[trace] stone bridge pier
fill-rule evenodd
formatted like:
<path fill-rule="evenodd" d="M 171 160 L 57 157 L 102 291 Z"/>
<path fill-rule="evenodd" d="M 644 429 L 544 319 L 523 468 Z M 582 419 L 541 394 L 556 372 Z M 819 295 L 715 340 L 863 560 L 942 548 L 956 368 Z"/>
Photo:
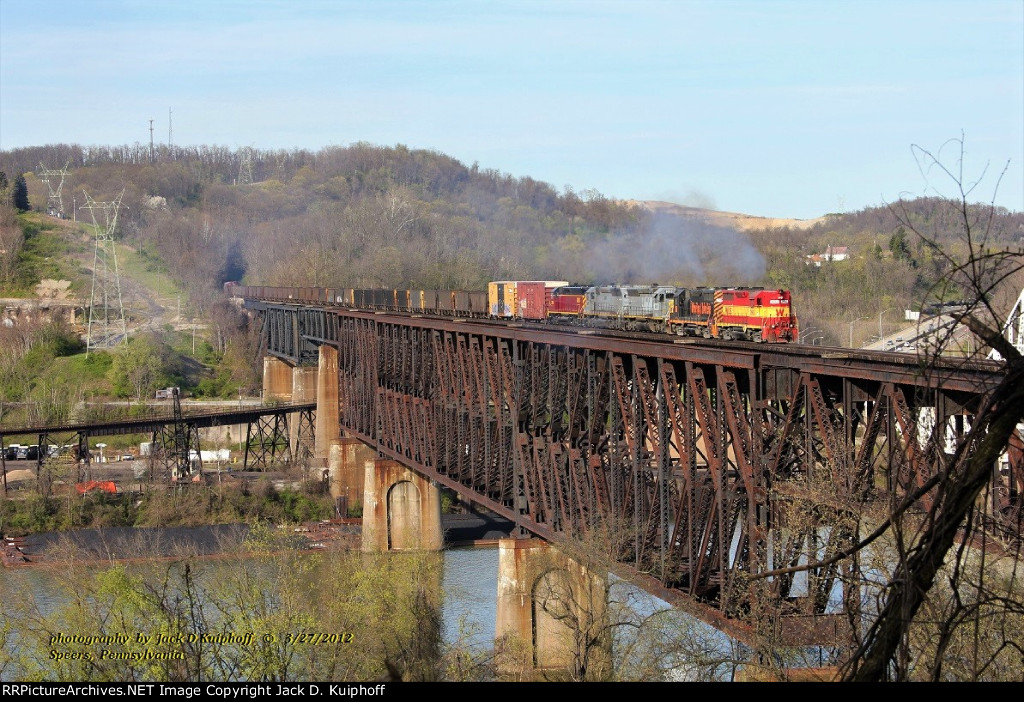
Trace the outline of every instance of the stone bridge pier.
<path fill-rule="evenodd" d="M 440 489 L 437 484 L 394 461 L 379 459 L 375 449 L 356 439 L 340 436 L 338 350 L 324 343 L 319 348 L 318 366 L 314 367 L 293 366 L 277 357 L 266 357 L 264 361 L 263 388 L 265 402 L 307 402 L 316 398 L 315 439 L 312 455 L 314 465 L 327 472 L 331 492 L 340 510 L 362 507 L 362 539 L 364 551 L 413 550 L 439 550 L 444 546 L 440 510 Z M 290 445 L 295 456 L 299 419 L 297 414 L 289 422 Z"/>
<path fill-rule="evenodd" d="M 269 356 L 264 358 L 263 383 L 263 400 L 265 404 L 318 401 L 317 417 L 320 413 L 319 400 L 319 379 L 321 375 L 319 367 L 311 366 L 293 366 L 281 359 Z M 288 444 L 291 456 L 299 456 L 299 448 L 301 413 L 291 413 L 288 418 Z M 312 437 L 315 445 L 320 445 L 320 437 Z M 326 466 L 326 454 L 323 454 L 321 463 Z M 314 457 L 318 457 L 313 446 Z"/>
<path fill-rule="evenodd" d="M 313 455 L 326 466 L 328 463 L 332 445 L 340 438 L 338 353 L 337 348 L 324 344 L 319 346 L 318 367 L 315 388 L 317 406 L 315 421 L 315 443 Z"/>
<path fill-rule="evenodd" d="M 605 577 L 593 573 L 543 540 L 510 538 L 499 540 L 496 646 L 499 671 L 504 675 L 539 680 L 604 680 L 612 672 L 611 633 L 607 603 L 607 583 Z"/>
<path fill-rule="evenodd" d="M 331 443 L 328 464 L 330 479 L 330 492 L 340 512 L 353 511 L 357 513 L 362 509 L 366 470 L 371 470 L 376 460 L 376 451 L 358 439 L 342 437 Z M 344 517 L 348 514 L 342 513 L 338 516 Z M 369 469 L 367 463 L 372 464 Z"/>
<path fill-rule="evenodd" d="M 443 531 L 441 523 L 441 510 L 440 489 L 435 483 L 395 461 L 379 459 L 364 461 L 364 485 L 362 499 L 362 549 L 367 552 L 397 550 L 439 550 L 443 548 Z"/>
<path fill-rule="evenodd" d="M 294 372 L 295 368 L 283 360 L 272 356 L 265 356 L 264 360 L 263 375 L 263 399 L 265 403 L 282 402 L 291 402 L 292 398 Z"/>
<path fill-rule="evenodd" d="M 313 428 L 313 445 L 311 451 L 314 466 L 330 470 L 330 459 L 332 447 L 338 443 L 340 434 L 339 415 L 338 350 L 328 345 L 320 345 L 317 366 L 293 366 L 286 361 L 276 357 L 268 356 L 264 358 L 263 381 L 263 399 L 265 403 L 304 403 L 316 400 L 315 424 Z M 298 455 L 301 418 L 299 413 L 293 413 L 288 420 L 289 445 L 292 457 Z"/>

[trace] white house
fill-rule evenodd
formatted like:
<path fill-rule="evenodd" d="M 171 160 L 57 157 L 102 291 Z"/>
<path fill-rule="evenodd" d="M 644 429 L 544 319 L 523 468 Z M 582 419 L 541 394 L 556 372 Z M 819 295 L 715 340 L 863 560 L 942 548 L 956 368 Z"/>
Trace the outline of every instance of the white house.
<path fill-rule="evenodd" d="M 849 257 L 848 247 L 844 246 L 838 246 L 834 247 L 830 245 L 826 249 L 824 253 L 807 255 L 808 263 L 812 263 L 819 268 L 823 261 L 833 262 L 844 261 Z"/>

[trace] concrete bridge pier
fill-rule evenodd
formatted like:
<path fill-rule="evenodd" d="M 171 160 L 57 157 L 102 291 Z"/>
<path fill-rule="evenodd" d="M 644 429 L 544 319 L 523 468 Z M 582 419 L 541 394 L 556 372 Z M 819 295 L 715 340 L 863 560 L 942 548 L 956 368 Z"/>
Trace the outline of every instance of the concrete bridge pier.
<path fill-rule="evenodd" d="M 316 403 L 314 458 L 321 460 L 323 465 L 327 467 L 332 445 L 340 438 L 339 382 L 338 349 L 323 343 L 319 346 L 318 369 L 316 383 Z"/>
<path fill-rule="evenodd" d="M 498 591 L 497 595 L 496 650 L 499 673 L 508 679 L 539 680 L 607 680 L 612 673 L 611 630 L 607 607 L 607 585 L 605 577 L 590 572 L 546 542 L 538 539 L 510 539 L 499 540 Z"/>
<path fill-rule="evenodd" d="M 318 368 L 311 366 L 297 366 L 292 369 L 292 384 L 291 401 L 297 403 L 305 403 L 317 400 L 318 380 Z M 307 443 L 308 448 L 312 449 L 315 456 L 315 436 L 300 436 L 301 420 L 301 413 L 293 413 L 288 416 L 289 444 L 293 458 L 299 456 L 299 439 L 304 439 Z"/>
<path fill-rule="evenodd" d="M 347 509 L 361 508 L 363 504 L 363 492 L 366 479 L 365 475 L 367 462 L 373 464 L 376 459 L 376 450 L 357 439 L 342 437 L 331 443 L 328 464 L 330 480 L 330 492 L 336 504 L 344 504 Z"/>
<path fill-rule="evenodd" d="M 434 483 L 395 461 L 379 459 L 364 461 L 364 485 L 362 499 L 362 551 L 375 552 L 395 550 L 440 550 L 443 546 L 443 532 L 441 524 L 440 488 Z"/>
<path fill-rule="evenodd" d="M 263 377 L 263 397 L 264 403 L 283 402 L 288 402 L 292 401 L 293 381 L 293 367 L 286 362 L 276 357 L 266 356 L 264 360 Z"/>

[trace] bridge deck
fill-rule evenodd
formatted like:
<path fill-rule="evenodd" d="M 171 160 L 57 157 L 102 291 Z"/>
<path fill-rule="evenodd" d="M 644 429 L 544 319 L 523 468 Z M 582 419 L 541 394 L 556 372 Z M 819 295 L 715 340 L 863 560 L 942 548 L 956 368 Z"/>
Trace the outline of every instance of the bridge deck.
<path fill-rule="evenodd" d="M 92 436 L 108 436 L 141 433 L 150 433 L 176 421 L 174 414 L 162 414 L 136 418 L 125 418 L 94 422 L 81 422 L 51 425 L 29 425 L 14 427 L 5 427 L 0 424 L 0 439 L 6 437 L 51 434 L 67 434 L 82 433 Z M 182 420 L 197 428 L 201 428 L 245 424 L 270 414 L 290 413 L 317 409 L 315 401 L 302 403 L 288 403 L 248 408 L 183 412 Z"/>

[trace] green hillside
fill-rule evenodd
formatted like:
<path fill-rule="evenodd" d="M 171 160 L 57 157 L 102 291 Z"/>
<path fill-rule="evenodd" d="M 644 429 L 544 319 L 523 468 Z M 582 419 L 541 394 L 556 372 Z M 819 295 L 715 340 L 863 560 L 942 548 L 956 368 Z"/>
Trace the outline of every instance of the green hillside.
<path fill-rule="evenodd" d="M 956 299 L 961 290 L 935 287 L 951 267 L 944 255 L 962 248 L 964 215 L 985 238 L 985 247 L 1018 251 L 1024 238 L 1024 214 L 927 197 L 820 218 L 813 226 L 728 227 L 695 211 L 689 216 L 631 202 L 612 201 L 594 190 L 580 192 L 463 163 L 437 152 L 361 144 L 310 151 L 233 150 L 214 146 L 163 148 L 151 162 L 149 148 L 51 145 L 0 152 L 0 168 L 9 178 L 24 173 L 32 212 L 18 215 L 5 206 L 0 229 L 0 297 L 30 297 L 43 280 L 69 280 L 69 291 L 85 300 L 92 273 L 92 211 L 71 212 L 70 201 L 121 202 L 116 233 L 118 258 L 130 324 L 137 329 L 129 353 L 114 351 L 106 374 L 86 365 L 72 348 L 45 352 L 1 329 L 0 406 L 36 402 L 49 374 L 93 378 L 84 394 L 142 399 L 166 383 L 179 383 L 194 395 L 231 397 L 256 386 L 256 349 L 250 329 L 223 297 L 222 284 L 230 280 L 263 285 L 452 288 L 482 289 L 490 279 L 564 279 L 579 283 L 620 282 L 695 285 L 755 285 L 790 288 L 802 329 L 819 329 L 821 344 L 862 344 L 878 333 L 880 314 L 894 324 L 902 311 L 936 299 Z M 39 163 L 70 163 L 64 199 L 70 222 L 46 216 L 48 189 L 31 172 Z M 844 260 L 814 261 L 830 247 L 844 249 Z M 29 353 L 46 354 L 45 372 Z M 1005 281 L 1018 292 L 1022 281 Z"/>

